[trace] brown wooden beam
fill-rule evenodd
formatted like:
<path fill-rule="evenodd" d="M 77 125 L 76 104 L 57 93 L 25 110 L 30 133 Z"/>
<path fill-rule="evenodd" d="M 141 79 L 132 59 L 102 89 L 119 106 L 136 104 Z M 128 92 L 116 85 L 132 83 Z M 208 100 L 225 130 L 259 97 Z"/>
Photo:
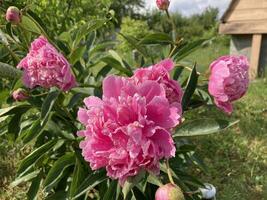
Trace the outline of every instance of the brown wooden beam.
<path fill-rule="evenodd" d="M 253 21 L 241 22 L 237 22 L 221 23 L 219 27 L 219 33 L 224 34 L 267 34 L 267 20 L 261 20 L 257 21 Z"/>
<path fill-rule="evenodd" d="M 262 39 L 262 35 L 260 34 L 254 34 L 252 38 L 252 44 L 251 53 L 250 64 L 249 73 L 250 79 L 255 79 L 257 77 L 258 73 L 259 63 L 261 48 Z"/>

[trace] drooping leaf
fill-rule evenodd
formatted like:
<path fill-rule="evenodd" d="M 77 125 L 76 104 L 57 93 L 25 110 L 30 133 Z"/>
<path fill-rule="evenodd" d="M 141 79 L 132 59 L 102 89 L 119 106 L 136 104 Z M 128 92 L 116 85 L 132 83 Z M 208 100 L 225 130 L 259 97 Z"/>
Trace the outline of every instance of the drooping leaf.
<path fill-rule="evenodd" d="M 73 153 L 66 153 L 66 154 L 59 158 L 53 165 L 49 171 L 47 176 L 44 182 L 44 190 L 46 191 L 50 191 L 60 180 L 61 179 L 64 172 L 68 167 L 75 164 L 75 154 Z"/>
<path fill-rule="evenodd" d="M 195 91 L 196 87 L 197 87 L 198 77 L 199 77 L 196 70 L 196 64 L 193 68 L 188 80 L 187 83 L 184 93 L 182 101 L 182 106 L 184 111 L 190 103 L 190 100 Z"/>
<path fill-rule="evenodd" d="M 127 196 L 135 185 L 135 183 L 127 181 L 126 181 L 123 186 L 122 191 L 124 199 L 128 198 L 127 197 Z"/>
<path fill-rule="evenodd" d="M 207 135 L 211 134 L 216 133 L 232 126 L 238 123 L 240 121 L 235 121 L 231 122 L 226 120 L 218 119 L 211 119 L 205 118 L 207 119 L 199 119 L 187 122 L 186 122 L 177 128 L 174 133 L 173 138 L 185 137 L 200 136 Z"/>

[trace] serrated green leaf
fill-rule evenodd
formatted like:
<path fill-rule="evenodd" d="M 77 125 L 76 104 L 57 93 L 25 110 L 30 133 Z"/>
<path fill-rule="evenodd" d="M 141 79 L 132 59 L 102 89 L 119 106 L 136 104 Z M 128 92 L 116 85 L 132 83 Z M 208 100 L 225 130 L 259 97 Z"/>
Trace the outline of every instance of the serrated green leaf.
<path fill-rule="evenodd" d="M 49 171 L 47 176 L 44 182 L 44 190 L 48 192 L 60 181 L 65 170 L 69 167 L 75 164 L 75 154 L 73 153 L 66 153 L 66 154 L 59 158 L 53 165 Z"/>
<path fill-rule="evenodd" d="M 211 134 L 216 133 L 232 126 L 238 123 L 240 121 L 235 121 L 231 122 L 226 120 L 220 119 L 209 119 L 205 118 L 207 119 L 199 119 L 187 122 L 186 122 L 178 127 L 173 135 L 173 138 L 185 137 L 200 136 L 207 135 Z"/>

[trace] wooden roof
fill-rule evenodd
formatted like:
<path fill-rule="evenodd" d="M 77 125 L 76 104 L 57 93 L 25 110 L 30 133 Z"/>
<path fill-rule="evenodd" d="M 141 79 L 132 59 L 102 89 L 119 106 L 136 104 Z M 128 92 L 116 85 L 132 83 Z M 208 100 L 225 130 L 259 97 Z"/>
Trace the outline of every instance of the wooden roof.
<path fill-rule="evenodd" d="M 228 8 L 222 17 L 219 29 L 219 32 L 223 34 L 267 34 L 267 0 L 232 0 Z"/>

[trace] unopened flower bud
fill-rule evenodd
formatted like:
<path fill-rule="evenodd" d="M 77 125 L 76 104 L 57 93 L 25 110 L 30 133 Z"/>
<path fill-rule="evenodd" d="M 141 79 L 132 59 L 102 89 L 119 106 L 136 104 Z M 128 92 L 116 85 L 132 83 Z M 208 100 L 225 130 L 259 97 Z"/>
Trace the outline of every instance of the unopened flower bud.
<path fill-rule="evenodd" d="M 169 183 L 169 184 L 164 185 L 157 189 L 155 196 L 155 200 L 183 200 L 185 199 L 182 191 L 179 187 L 173 184 Z"/>
<path fill-rule="evenodd" d="M 21 22 L 21 14 L 20 10 L 16 7 L 15 6 L 11 6 L 7 9 L 6 14 L 6 19 L 9 23 L 10 22 L 14 24 L 17 24 Z"/>
<path fill-rule="evenodd" d="M 16 90 L 12 93 L 13 100 L 14 99 L 16 101 L 23 101 L 29 98 L 29 95 L 28 94 L 24 89 L 20 88 Z"/>
<path fill-rule="evenodd" d="M 156 0 L 156 3 L 159 9 L 162 10 L 168 10 L 170 3 L 170 1 L 168 0 Z"/>

